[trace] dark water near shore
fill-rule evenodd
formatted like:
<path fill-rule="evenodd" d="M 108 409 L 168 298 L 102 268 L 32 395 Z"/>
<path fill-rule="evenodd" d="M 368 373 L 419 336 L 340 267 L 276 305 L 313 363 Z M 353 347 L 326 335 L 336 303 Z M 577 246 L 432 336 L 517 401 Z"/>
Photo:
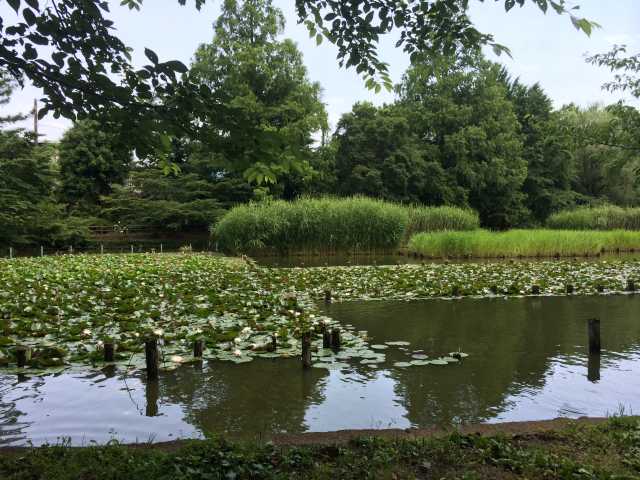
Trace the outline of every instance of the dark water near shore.
<path fill-rule="evenodd" d="M 326 431 L 351 428 L 380 428 L 546 419 L 558 417 L 602 416 L 619 412 L 639 413 L 640 405 L 640 295 L 616 296 L 441 300 L 331 304 L 328 314 L 361 330 L 367 330 L 375 343 L 403 340 L 432 357 L 459 349 L 471 355 L 458 365 L 394 367 L 393 363 L 408 356 L 396 346 L 386 350 L 387 362 L 375 366 L 363 365 L 357 360 L 342 370 L 302 369 L 297 359 L 258 360 L 240 365 L 214 362 L 199 366 L 184 366 L 173 372 L 163 373 L 159 384 L 148 385 L 141 374 L 127 375 L 121 371 L 66 373 L 42 378 L 18 379 L 14 376 L 0 376 L 0 445 L 55 443 L 68 436 L 74 444 L 103 443 L 113 438 L 129 442 L 205 436 L 210 433 L 253 439 L 275 432 Z M 586 352 L 586 319 L 598 316 L 602 321 L 603 355 L 589 358 Z"/>

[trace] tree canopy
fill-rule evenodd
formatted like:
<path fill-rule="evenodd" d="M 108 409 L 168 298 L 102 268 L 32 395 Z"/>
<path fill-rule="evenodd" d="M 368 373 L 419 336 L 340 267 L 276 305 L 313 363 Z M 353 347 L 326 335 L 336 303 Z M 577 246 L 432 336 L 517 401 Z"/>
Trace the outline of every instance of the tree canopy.
<path fill-rule="evenodd" d="M 166 133 L 172 129 L 167 125 L 169 119 L 181 129 L 190 128 L 190 118 L 178 115 L 177 107 L 204 108 L 207 102 L 209 90 L 191 79 L 185 65 L 175 60 L 161 61 L 160 56 L 149 48 L 144 50 L 149 63 L 138 70 L 132 65 L 129 48 L 116 36 L 117 27 L 109 17 L 109 2 L 105 0 L 57 0 L 49 3 L 39 0 L 6 0 L 18 15 L 16 19 L 0 18 L 0 65 L 18 82 L 28 81 L 45 92 L 40 116 L 50 113 L 72 119 L 81 118 L 98 113 L 116 115 L 124 109 L 133 119 L 127 127 L 136 146 L 144 150 L 154 147 L 154 139 L 148 132 Z M 325 38 L 337 46 L 338 64 L 354 68 L 364 76 L 368 88 L 392 87 L 386 64 L 378 58 L 377 45 L 382 36 L 396 29 L 401 33 L 398 43 L 410 56 L 422 52 L 448 52 L 490 44 L 497 52 L 508 50 L 497 42 L 491 34 L 478 31 L 467 16 L 469 0 L 418 0 L 406 1 L 384 0 L 349 1 L 321 0 L 296 0 L 296 8 L 299 21 L 305 24 L 319 44 Z M 564 0 L 503 0 L 506 12 L 517 6 L 534 3 L 542 12 L 550 10 L 569 17 L 575 27 L 589 34 L 595 24 L 576 15 L 577 6 Z M 138 9 L 142 6 L 142 0 L 123 0 L 121 4 Z M 194 0 L 195 7 L 200 8 L 205 0 Z M 187 0 L 177 0 L 183 6 Z"/>
<path fill-rule="evenodd" d="M 302 57 L 294 42 L 288 39 L 279 40 L 278 36 L 283 32 L 285 21 L 282 12 L 273 6 L 271 0 L 246 0 L 240 3 L 235 0 L 225 0 L 222 11 L 215 25 L 215 35 L 213 41 L 198 48 L 190 72 L 192 78 L 211 90 L 215 104 L 225 111 L 226 115 L 202 115 L 198 119 L 201 124 L 199 139 L 217 153 L 227 169 L 243 173 L 248 180 L 257 183 L 274 183 L 283 173 L 302 170 L 309 159 L 312 135 L 327 126 L 326 112 L 320 98 L 320 85 L 309 81 Z"/>

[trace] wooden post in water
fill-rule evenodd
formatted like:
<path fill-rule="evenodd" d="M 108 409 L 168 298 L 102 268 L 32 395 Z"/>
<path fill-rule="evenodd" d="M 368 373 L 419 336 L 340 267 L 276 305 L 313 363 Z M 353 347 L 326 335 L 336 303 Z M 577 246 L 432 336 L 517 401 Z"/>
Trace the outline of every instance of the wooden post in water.
<path fill-rule="evenodd" d="M 26 366 L 28 350 L 29 350 L 28 347 L 22 346 L 18 346 L 15 350 L 16 355 L 17 365 L 19 368 L 23 368 Z"/>
<path fill-rule="evenodd" d="M 311 336 L 310 332 L 305 332 L 302 336 L 302 366 L 306 369 L 311 368 L 312 361 L 311 346 Z"/>
<path fill-rule="evenodd" d="M 44 255 L 44 248 L 41 244 L 40 249 L 40 256 L 43 257 Z"/>
<path fill-rule="evenodd" d="M 194 342 L 193 352 L 193 356 L 196 358 L 202 358 L 203 354 L 204 342 L 202 339 L 196 339 Z"/>
<path fill-rule="evenodd" d="M 100 253 L 103 254 L 104 254 L 104 244 L 101 243 L 100 248 Z"/>
<path fill-rule="evenodd" d="M 134 247 L 131 243 L 130 248 L 131 253 L 134 253 Z"/>
<path fill-rule="evenodd" d="M 73 247 L 71 244 L 69 247 L 69 254 L 73 254 Z"/>
<path fill-rule="evenodd" d="M 114 360 L 114 356 L 115 346 L 113 342 L 105 342 L 104 345 L 104 361 L 107 362 L 113 362 Z"/>
<path fill-rule="evenodd" d="M 153 381 L 158 380 L 159 376 L 159 358 L 157 344 L 157 338 L 153 337 L 148 337 L 145 342 L 145 355 L 146 361 L 147 381 Z"/>
<path fill-rule="evenodd" d="M 9 258 L 12 259 L 13 257 L 13 247 L 9 247 Z"/>
<path fill-rule="evenodd" d="M 336 351 L 340 349 L 341 340 L 340 339 L 340 330 L 337 328 L 333 328 L 331 334 L 331 345 L 332 349 L 336 350 Z"/>
<path fill-rule="evenodd" d="M 600 363 L 601 358 L 600 354 L 590 354 L 588 357 L 588 370 L 587 377 L 589 381 L 595 383 L 601 380 L 600 372 L 601 362 Z"/>
<path fill-rule="evenodd" d="M 160 243 L 160 253 L 163 253 L 163 245 L 164 244 Z"/>
<path fill-rule="evenodd" d="M 589 349 L 589 354 L 600 354 L 601 350 L 600 319 L 589 319 L 588 322 Z"/>
<path fill-rule="evenodd" d="M 153 417 L 158 415 L 159 382 L 156 380 L 150 380 L 148 379 L 146 383 L 145 389 L 146 403 L 145 415 L 148 417 Z"/>
<path fill-rule="evenodd" d="M 325 324 L 322 331 L 323 337 L 323 348 L 326 349 L 331 348 L 331 340 L 332 342 L 331 334 L 327 328 Z"/>
<path fill-rule="evenodd" d="M 272 335 L 271 338 L 271 342 L 269 350 L 273 352 L 275 352 L 277 348 L 277 339 L 276 335 Z"/>
<path fill-rule="evenodd" d="M 332 303 L 332 294 L 331 290 L 325 290 L 324 293 L 324 300 L 325 304 L 329 304 Z"/>

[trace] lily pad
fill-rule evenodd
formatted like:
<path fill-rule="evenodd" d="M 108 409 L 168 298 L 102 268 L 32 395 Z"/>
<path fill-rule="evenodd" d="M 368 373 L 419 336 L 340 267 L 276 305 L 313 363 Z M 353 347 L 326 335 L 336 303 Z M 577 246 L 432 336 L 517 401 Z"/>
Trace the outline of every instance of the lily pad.
<path fill-rule="evenodd" d="M 404 362 L 400 361 L 402 362 L 395 362 L 393 365 L 394 367 L 403 368 L 412 366 L 412 362 Z"/>
<path fill-rule="evenodd" d="M 412 357 L 412 359 L 419 360 L 424 360 L 428 358 L 428 356 L 424 354 L 413 354 Z"/>
<path fill-rule="evenodd" d="M 446 365 L 449 363 L 445 360 L 441 359 L 434 359 L 436 360 L 431 360 L 430 359 L 429 364 L 434 365 Z"/>
<path fill-rule="evenodd" d="M 384 343 L 387 345 L 390 346 L 409 346 L 410 344 L 410 342 L 404 341 L 389 341 Z"/>

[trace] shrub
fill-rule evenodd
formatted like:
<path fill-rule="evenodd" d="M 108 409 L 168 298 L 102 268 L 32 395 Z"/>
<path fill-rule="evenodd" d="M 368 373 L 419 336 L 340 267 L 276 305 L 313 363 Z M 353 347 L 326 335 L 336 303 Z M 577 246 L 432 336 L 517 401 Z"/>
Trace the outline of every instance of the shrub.
<path fill-rule="evenodd" d="M 451 258 L 472 257 L 480 258 L 554 256 L 577 256 L 596 255 L 602 252 L 627 251 L 640 249 L 640 232 L 617 230 L 605 232 L 601 231 L 538 230 L 514 230 L 503 232 L 492 232 L 484 230 L 478 230 L 471 232 L 445 232 L 421 233 L 413 236 L 409 241 L 408 248 L 410 252 L 436 258 Z"/>
<path fill-rule="evenodd" d="M 234 207 L 211 229 L 220 249 L 237 253 L 273 251 L 280 253 L 298 253 L 348 251 L 368 252 L 389 250 L 397 247 L 408 238 L 408 233 L 428 229 L 455 228 L 461 225 L 465 228 L 473 228 L 474 222 L 477 227 L 477 215 L 471 212 L 449 207 L 409 207 L 366 197 L 357 196 L 345 198 L 303 198 L 290 202 L 280 200 L 246 204 Z M 447 211 L 451 218 L 447 221 Z"/>
<path fill-rule="evenodd" d="M 554 229 L 583 230 L 612 230 L 617 229 L 636 230 L 640 230 L 640 208 L 625 208 L 607 205 L 598 207 L 583 207 L 571 210 L 567 210 L 551 215 L 547 221 L 547 227 Z"/>

